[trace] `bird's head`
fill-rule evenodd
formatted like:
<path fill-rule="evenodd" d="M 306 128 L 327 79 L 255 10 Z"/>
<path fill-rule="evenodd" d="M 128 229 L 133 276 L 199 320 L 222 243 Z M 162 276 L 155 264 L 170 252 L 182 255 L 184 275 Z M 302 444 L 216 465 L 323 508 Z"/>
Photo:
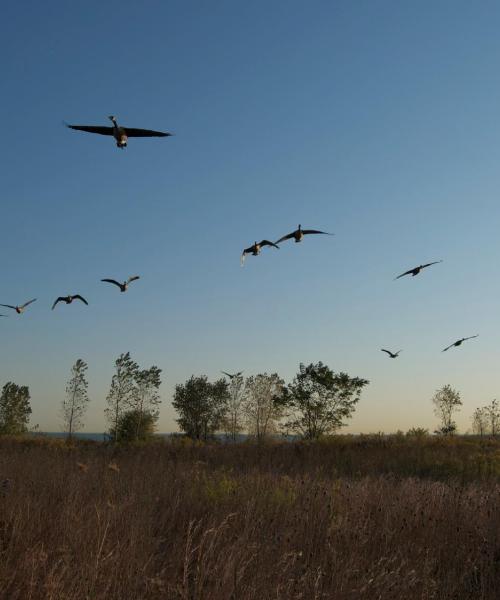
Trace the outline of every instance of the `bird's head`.
<path fill-rule="evenodd" d="M 116 119 L 115 116 L 111 115 L 108 118 L 114 123 L 116 123 Z"/>

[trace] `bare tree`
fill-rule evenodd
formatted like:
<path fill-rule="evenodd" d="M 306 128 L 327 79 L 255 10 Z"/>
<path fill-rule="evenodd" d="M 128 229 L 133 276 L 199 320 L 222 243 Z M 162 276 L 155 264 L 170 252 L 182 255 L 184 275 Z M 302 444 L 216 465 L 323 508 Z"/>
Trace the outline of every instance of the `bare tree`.
<path fill-rule="evenodd" d="M 242 407 L 244 396 L 244 392 L 245 388 L 244 383 L 244 379 L 242 375 L 234 375 L 229 383 L 228 392 L 229 394 L 227 404 L 227 410 L 223 422 L 227 437 L 235 441 L 237 434 L 243 430 L 243 414 Z"/>
<path fill-rule="evenodd" d="M 89 400 L 88 395 L 88 382 L 86 378 L 86 372 L 88 367 L 85 361 L 78 359 L 71 369 L 71 375 L 66 387 L 66 396 L 62 403 L 62 416 L 64 428 L 68 435 L 68 439 L 72 438 L 73 433 L 79 430 L 83 425 L 83 418 L 86 411 Z"/>
<path fill-rule="evenodd" d="M 498 434 L 500 423 L 500 408 L 496 399 L 494 399 L 490 405 L 485 406 L 482 410 L 484 411 L 487 423 L 489 427 L 489 431 L 492 436 L 496 436 Z"/>
<path fill-rule="evenodd" d="M 449 385 L 445 385 L 435 393 L 432 399 L 434 406 L 434 413 L 440 420 L 441 424 L 440 428 L 434 433 L 445 435 L 451 435 L 455 433 L 457 428 L 454 420 L 453 419 L 453 415 L 462 405 L 459 392 L 455 390 Z"/>
<path fill-rule="evenodd" d="M 115 372 L 112 378 L 110 390 L 107 397 L 108 408 L 105 409 L 105 414 L 110 425 L 110 430 L 115 444 L 118 440 L 120 428 L 119 429 L 120 418 L 123 413 L 133 402 L 133 396 L 136 390 L 135 379 L 139 369 L 137 364 L 131 359 L 129 351 L 119 356 L 115 363 Z"/>
<path fill-rule="evenodd" d="M 488 429 L 488 420 L 485 408 L 477 407 L 472 416 L 472 428 L 474 433 L 482 436 L 486 434 Z"/>
<path fill-rule="evenodd" d="M 267 436 L 277 431 L 277 424 L 285 412 L 282 401 L 283 396 L 284 382 L 277 374 L 269 374 L 265 373 L 249 377 L 246 380 L 244 392 L 243 409 L 247 427 L 249 434 L 253 436 L 259 441 L 263 440 Z"/>

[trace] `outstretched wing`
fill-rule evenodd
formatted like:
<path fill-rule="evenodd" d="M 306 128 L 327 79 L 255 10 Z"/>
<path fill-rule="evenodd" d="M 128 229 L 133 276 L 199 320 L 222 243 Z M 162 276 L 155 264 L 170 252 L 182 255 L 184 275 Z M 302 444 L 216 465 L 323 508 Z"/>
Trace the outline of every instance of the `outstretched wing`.
<path fill-rule="evenodd" d="M 78 125 L 74 125 L 66 124 L 67 127 L 75 130 L 105 135 L 113 136 L 114 131 L 114 127 L 104 126 L 94 126 Z"/>
<path fill-rule="evenodd" d="M 476 335 L 464 338 L 463 337 L 463 341 L 464 341 L 475 338 L 479 336 L 479 334 Z"/>
<path fill-rule="evenodd" d="M 21 308 L 25 308 L 29 305 L 36 301 L 36 299 L 37 298 L 33 299 L 27 302 L 20 307 Z"/>
<path fill-rule="evenodd" d="M 456 342 L 453 343 L 441 351 L 444 352 L 448 350 L 457 344 L 456 343 Z"/>
<path fill-rule="evenodd" d="M 131 283 L 133 281 L 140 279 L 140 276 L 136 275 L 137 276 L 132 276 L 128 278 L 127 283 Z"/>
<path fill-rule="evenodd" d="M 88 305 L 88 303 L 82 296 L 77 294 L 73 296 L 73 299 L 77 299 L 81 300 L 84 304 Z"/>
<path fill-rule="evenodd" d="M 381 351 L 386 353 L 391 356 L 392 356 L 393 353 L 390 351 L 385 349 L 381 349 Z"/>
<path fill-rule="evenodd" d="M 277 244 L 272 242 L 268 240 L 262 240 L 259 245 L 262 247 L 265 246 L 271 246 L 276 248 L 279 249 L 279 245 L 278 247 Z"/>
<path fill-rule="evenodd" d="M 55 301 L 53 305 L 52 304 L 52 309 L 50 310 L 54 310 L 55 306 L 61 301 L 62 301 L 66 300 L 62 297 L 58 297 Z"/>
<path fill-rule="evenodd" d="M 224 374 L 231 379 L 235 376 L 233 375 L 232 375 L 224 371 L 220 371 Z"/>
<path fill-rule="evenodd" d="M 0 305 L 0 306 L 10 308 L 15 310 L 16 308 L 16 306 L 1 304 Z"/>
<path fill-rule="evenodd" d="M 123 128 L 125 132 L 128 137 L 163 137 L 172 136 L 173 134 L 168 132 L 164 132 L 152 130 L 145 129 L 131 128 Z"/>
<path fill-rule="evenodd" d="M 114 279 L 104 278 L 106 279 L 101 279 L 101 282 L 108 282 L 113 284 L 121 288 L 121 284 L 115 280 Z"/>
<path fill-rule="evenodd" d="M 425 268 L 430 266 L 436 264 L 443 262 L 443 260 L 438 260 L 440 261 L 436 261 L 432 262 L 422 265 L 421 264 L 421 268 Z"/>
<path fill-rule="evenodd" d="M 407 275 L 411 274 L 414 270 L 415 269 L 411 269 L 401 274 L 394 279 L 396 280 L 406 275 Z"/>
<path fill-rule="evenodd" d="M 284 236 L 277 241 L 276 244 L 278 244 L 289 239 L 291 239 L 294 237 L 295 233 L 295 231 Z"/>
<path fill-rule="evenodd" d="M 334 235 L 334 234 L 322 231 L 309 229 L 310 230 L 302 230 L 302 232 L 304 235 L 311 234 L 319 234 Z"/>

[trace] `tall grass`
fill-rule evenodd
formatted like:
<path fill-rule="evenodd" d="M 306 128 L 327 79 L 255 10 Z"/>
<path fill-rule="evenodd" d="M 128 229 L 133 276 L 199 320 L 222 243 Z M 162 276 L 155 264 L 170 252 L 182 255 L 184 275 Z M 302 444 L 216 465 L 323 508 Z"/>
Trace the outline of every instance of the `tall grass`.
<path fill-rule="evenodd" d="M 422 440 L 377 437 L 340 438 L 324 444 L 206 445 L 167 443 L 120 449 L 91 444 L 68 447 L 63 444 L 9 440 L 0 441 L 0 481 L 10 480 L 0 491 L 0 596 L 9 600 L 45 598 L 60 599 L 273 599 L 496 599 L 500 588 L 500 444 L 495 442 Z"/>

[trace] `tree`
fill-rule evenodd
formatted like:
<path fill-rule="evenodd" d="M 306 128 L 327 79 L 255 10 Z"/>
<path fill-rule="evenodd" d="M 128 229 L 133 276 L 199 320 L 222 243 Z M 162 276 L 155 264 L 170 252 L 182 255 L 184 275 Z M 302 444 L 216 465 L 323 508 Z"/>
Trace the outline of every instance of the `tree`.
<path fill-rule="evenodd" d="M 176 385 L 174 397 L 173 406 L 179 414 L 177 421 L 180 427 L 190 438 L 206 440 L 220 428 L 226 415 L 229 395 L 227 382 L 222 378 L 213 383 L 209 382 L 207 376 L 203 375 L 197 377 L 193 376 L 183 384 Z"/>
<path fill-rule="evenodd" d="M 472 416 L 472 428 L 474 433 L 482 436 L 487 433 L 488 423 L 488 418 L 484 407 L 477 407 Z"/>
<path fill-rule="evenodd" d="M 24 433 L 28 431 L 28 425 L 31 412 L 29 388 L 26 386 L 19 386 L 11 382 L 4 384 L 0 398 L 0 433 L 15 435 Z"/>
<path fill-rule="evenodd" d="M 228 394 L 227 410 L 223 423 L 227 436 L 235 442 L 237 434 L 243 430 L 242 413 L 242 404 L 244 397 L 244 378 L 240 375 L 235 375 L 230 381 L 228 389 Z"/>
<path fill-rule="evenodd" d="M 84 360 L 78 359 L 71 369 L 71 376 L 66 388 L 66 397 L 62 403 L 62 417 L 65 430 L 68 432 L 68 438 L 71 438 L 72 434 L 83 426 L 83 417 L 86 411 L 89 400 L 88 395 L 88 383 L 86 379 L 86 372 L 88 367 Z"/>
<path fill-rule="evenodd" d="M 145 412 L 141 412 L 137 410 L 128 410 L 121 413 L 118 420 L 118 430 L 116 431 L 112 428 L 110 432 L 113 438 L 124 442 L 145 441 L 154 437 L 155 427 L 155 419 L 151 413 Z"/>
<path fill-rule="evenodd" d="M 351 417 L 360 398 L 362 389 L 370 382 L 357 377 L 351 378 L 345 373 L 334 373 L 328 366 L 319 362 L 306 366 L 301 363 L 297 374 L 292 383 L 287 386 L 284 395 L 284 400 L 289 410 L 288 420 L 284 427 L 308 439 L 316 439 L 324 435 L 332 434 L 345 424 L 344 420 Z"/>
<path fill-rule="evenodd" d="M 487 423 L 489 427 L 490 435 L 495 436 L 498 434 L 500 422 L 500 408 L 496 399 L 491 402 L 491 404 L 486 406 L 482 409 L 484 412 Z"/>
<path fill-rule="evenodd" d="M 128 401 L 129 406 L 135 414 L 135 418 L 137 429 L 137 440 L 139 436 L 142 426 L 142 418 L 146 416 L 154 423 L 158 420 L 159 414 L 159 405 L 161 402 L 158 389 L 161 384 L 161 369 L 153 365 L 150 369 L 138 370 L 134 373 L 135 388 Z"/>
<path fill-rule="evenodd" d="M 137 374 L 139 370 L 137 363 L 132 360 L 128 351 L 126 354 L 121 354 L 115 362 L 115 373 L 112 378 L 110 390 L 107 397 L 108 408 L 105 410 L 105 414 L 110 424 L 110 431 L 115 444 L 119 439 L 120 428 L 118 427 L 120 418 L 124 411 L 133 404 L 133 395 L 136 389 L 135 380 Z"/>
<path fill-rule="evenodd" d="M 277 430 L 277 423 L 283 415 L 283 399 L 284 382 L 276 373 L 272 374 L 265 373 L 249 377 L 246 380 L 244 392 L 244 397 L 242 409 L 245 416 L 246 423 L 249 434 L 253 436 L 260 441 Z"/>
<path fill-rule="evenodd" d="M 440 419 L 441 425 L 435 432 L 435 433 L 443 435 L 453 435 L 456 431 L 457 427 L 453 417 L 454 412 L 458 411 L 462 404 L 459 392 L 455 390 L 449 385 L 445 385 L 435 393 L 432 399 L 434 406 L 434 414 Z"/>

